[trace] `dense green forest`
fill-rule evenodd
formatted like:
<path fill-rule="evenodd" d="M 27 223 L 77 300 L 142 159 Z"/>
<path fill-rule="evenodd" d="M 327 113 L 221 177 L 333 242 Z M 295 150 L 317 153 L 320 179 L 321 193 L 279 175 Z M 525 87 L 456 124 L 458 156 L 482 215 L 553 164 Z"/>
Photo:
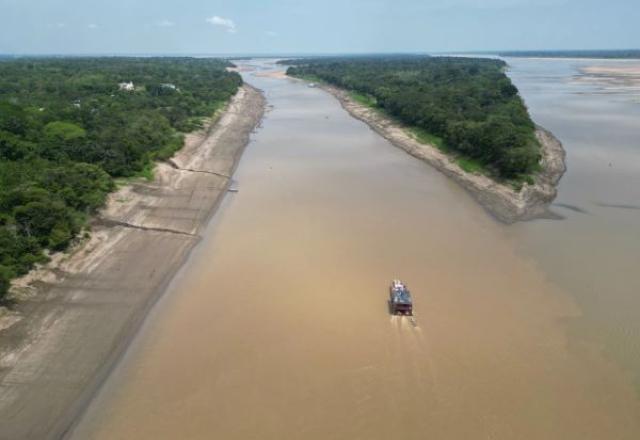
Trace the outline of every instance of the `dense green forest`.
<path fill-rule="evenodd" d="M 503 61 L 492 59 L 449 57 L 426 57 L 371 56 L 354 58 L 332 57 L 280 61 L 290 66 L 287 74 L 326 82 L 356 92 L 360 101 L 379 108 L 408 125 L 417 128 L 421 138 L 431 140 L 438 146 L 462 156 L 462 165 L 478 164 L 482 169 L 500 179 L 520 181 L 530 179 L 529 175 L 539 166 L 539 145 L 535 137 L 535 127 L 516 88 L 504 72 L 506 65 Z"/>
<path fill-rule="evenodd" d="M 154 160 L 167 158 L 183 145 L 183 133 L 199 127 L 202 117 L 211 115 L 235 93 L 242 81 L 238 73 L 226 71 L 227 61 L 211 59 L 174 58 L 20 58 L 0 60 L 0 299 L 6 294 L 11 278 L 25 273 L 37 262 L 47 261 L 46 252 L 63 250 L 81 230 L 89 215 L 103 204 L 108 193 L 114 189 L 114 178 L 148 174 Z"/>

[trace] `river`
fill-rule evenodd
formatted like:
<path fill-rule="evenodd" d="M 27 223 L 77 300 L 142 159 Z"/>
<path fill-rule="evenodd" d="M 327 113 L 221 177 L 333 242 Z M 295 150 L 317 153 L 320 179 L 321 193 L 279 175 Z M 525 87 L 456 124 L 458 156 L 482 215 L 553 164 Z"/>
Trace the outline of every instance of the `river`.
<path fill-rule="evenodd" d="M 216 439 L 427 439 L 636 439 L 640 437 L 640 406 L 637 389 L 640 353 L 638 345 L 640 217 L 638 144 L 640 106 L 631 96 L 576 77 L 578 64 L 590 61 L 512 59 L 510 75 L 521 90 L 535 120 L 554 132 L 568 150 L 568 166 L 554 210 L 565 220 L 542 220 L 505 226 L 492 220 L 462 189 L 431 168 L 390 145 L 362 123 L 350 117 L 329 94 L 296 81 L 255 75 L 272 68 L 268 61 L 246 61 L 245 80 L 263 90 L 271 107 L 234 175 L 240 192 L 229 195 L 211 222 L 203 240 L 150 315 L 143 328 L 70 437 L 80 439 Z M 404 317 L 390 317 L 386 305 L 388 282 L 398 276 L 411 286 L 416 308 L 416 326 Z"/>
<path fill-rule="evenodd" d="M 581 307 L 581 316 L 569 323 L 574 344 L 597 341 L 609 358 L 621 363 L 632 377 L 636 388 L 640 393 L 640 251 L 640 83 L 638 74 L 633 82 L 627 83 L 620 78 L 581 76 L 578 69 L 596 65 L 608 68 L 640 68 L 639 61 L 591 60 L 545 60 L 507 59 L 511 67 L 510 75 L 526 100 L 534 120 L 553 131 L 564 143 L 568 152 L 568 169 L 560 184 L 554 210 L 567 218 L 563 221 L 522 223 L 510 228 L 524 254 L 532 256 L 552 281 L 570 293 Z"/>

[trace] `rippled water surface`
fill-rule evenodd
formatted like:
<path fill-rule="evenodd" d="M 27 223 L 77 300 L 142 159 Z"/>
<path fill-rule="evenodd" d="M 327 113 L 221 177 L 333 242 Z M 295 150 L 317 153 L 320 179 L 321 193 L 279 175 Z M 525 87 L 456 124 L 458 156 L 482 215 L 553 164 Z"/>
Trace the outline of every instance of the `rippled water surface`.
<path fill-rule="evenodd" d="M 563 222 L 542 221 L 517 225 L 511 229 L 523 253 L 532 257 L 552 281 L 571 293 L 581 308 L 581 317 L 570 322 L 574 342 L 596 338 L 610 358 L 624 365 L 640 392 L 640 80 L 640 61 L 585 60 L 531 60 L 509 59 L 510 75 L 521 91 L 534 119 L 554 132 L 563 142 L 568 154 L 568 170 L 561 182 L 554 210 L 567 218 Z M 580 69 L 589 66 L 637 68 L 638 78 L 633 82 L 614 77 L 587 77 L 580 75 Z"/>
<path fill-rule="evenodd" d="M 264 90 L 271 108 L 235 174 L 240 191 L 229 196 L 213 220 L 205 238 L 150 317 L 144 329 L 91 406 L 72 437 L 110 439 L 210 438 L 231 439 L 480 439 L 640 439 L 640 408 L 633 384 L 638 358 L 640 212 L 638 143 L 640 106 L 627 95 L 603 93 L 597 84 L 577 81 L 575 61 L 511 60 L 511 75 L 521 89 L 536 121 L 555 132 L 569 151 L 569 171 L 563 180 L 555 211 L 567 218 L 561 221 L 541 220 L 507 227 L 494 222 L 465 192 L 431 168 L 388 144 L 362 123 L 351 118 L 330 95 L 299 82 L 244 73 L 247 81 Z M 392 277 L 403 278 L 413 290 L 418 325 L 387 313 L 387 285 Z M 251 62 L 253 68 L 268 69 L 266 62 Z"/>

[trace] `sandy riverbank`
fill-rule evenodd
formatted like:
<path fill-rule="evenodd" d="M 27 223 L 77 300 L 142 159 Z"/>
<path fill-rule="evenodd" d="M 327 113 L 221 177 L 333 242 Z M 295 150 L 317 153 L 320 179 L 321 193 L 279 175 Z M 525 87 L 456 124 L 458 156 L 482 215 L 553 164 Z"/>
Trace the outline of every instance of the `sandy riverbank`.
<path fill-rule="evenodd" d="M 269 78 L 280 79 L 291 78 L 289 77 L 288 77 L 285 71 L 279 70 L 270 70 L 268 71 L 258 72 L 254 74 L 254 76 L 259 77 Z"/>
<path fill-rule="evenodd" d="M 595 65 L 581 68 L 580 71 L 586 74 L 614 76 L 625 76 L 635 78 L 640 77 L 640 62 L 636 61 L 632 63 L 621 65 Z"/>
<path fill-rule="evenodd" d="M 610 92 L 619 92 L 628 94 L 632 90 L 640 88 L 640 62 L 633 60 L 634 61 L 621 62 L 613 64 L 595 65 L 583 67 L 579 69 L 580 74 L 575 76 L 576 81 L 592 84 L 600 87 Z"/>
<path fill-rule="evenodd" d="M 158 164 L 154 182 L 135 182 L 111 195 L 106 207 L 94 222 L 91 239 L 68 254 L 57 256 L 53 263 L 17 282 L 18 300 L 14 312 L 0 324 L 0 439 L 59 438 L 68 430 L 107 375 L 141 325 L 145 316 L 200 239 L 200 233 L 229 188 L 230 180 L 251 133 L 261 120 L 265 105 L 264 96 L 257 90 L 245 84 L 237 93 L 220 119 L 206 130 L 187 136 L 185 147 L 168 163 Z"/>
<path fill-rule="evenodd" d="M 507 223 L 551 216 L 547 208 L 557 195 L 556 186 L 566 169 L 565 162 L 565 152 L 560 142 L 548 131 L 541 127 L 537 128 L 536 135 L 542 146 L 542 169 L 535 177 L 535 185 L 524 185 L 521 191 L 515 191 L 512 187 L 499 183 L 484 175 L 465 172 L 450 156 L 440 151 L 434 146 L 417 141 L 406 128 L 375 110 L 356 102 L 350 97 L 348 92 L 330 85 L 323 84 L 319 86 L 337 98 L 343 107 L 354 117 L 368 124 L 371 128 L 396 146 L 416 157 L 423 160 L 460 184 L 491 214 L 500 221 Z"/>

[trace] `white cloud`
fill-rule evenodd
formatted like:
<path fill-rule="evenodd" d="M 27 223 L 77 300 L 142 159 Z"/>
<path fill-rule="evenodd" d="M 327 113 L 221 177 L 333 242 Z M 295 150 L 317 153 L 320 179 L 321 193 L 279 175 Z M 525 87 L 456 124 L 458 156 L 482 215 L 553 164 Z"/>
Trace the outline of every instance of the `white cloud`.
<path fill-rule="evenodd" d="M 267 35 L 271 37 L 273 37 L 277 36 L 277 33 L 274 31 L 267 31 L 266 34 Z"/>
<path fill-rule="evenodd" d="M 213 16 L 206 19 L 206 23 L 207 22 L 215 26 L 219 26 L 224 28 L 230 33 L 234 33 L 237 31 L 235 22 L 231 19 L 225 18 L 218 16 Z"/>
<path fill-rule="evenodd" d="M 99 26 L 97 24 L 91 23 L 93 24 L 89 24 L 87 27 L 90 29 L 97 29 Z"/>
<path fill-rule="evenodd" d="M 164 19 L 157 22 L 156 21 L 156 26 L 163 27 L 171 27 L 175 26 L 175 23 L 167 19 Z"/>

